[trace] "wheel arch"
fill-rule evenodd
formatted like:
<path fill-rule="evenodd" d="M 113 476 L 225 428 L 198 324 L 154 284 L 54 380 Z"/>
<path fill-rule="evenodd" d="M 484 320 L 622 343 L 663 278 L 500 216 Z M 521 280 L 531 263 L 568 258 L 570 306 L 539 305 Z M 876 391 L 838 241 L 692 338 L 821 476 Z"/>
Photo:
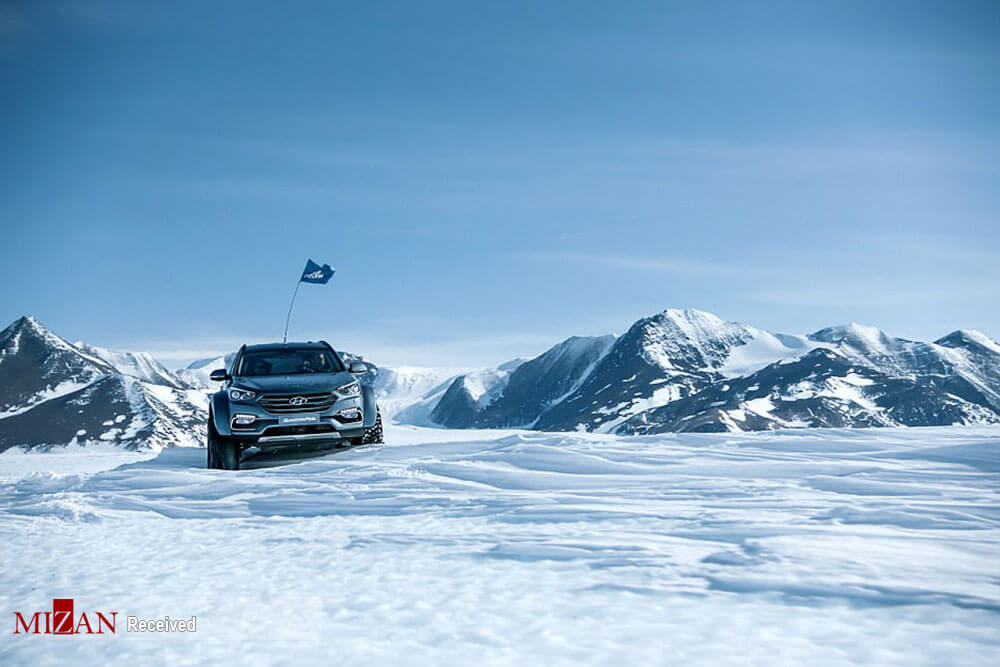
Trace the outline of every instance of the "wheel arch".
<path fill-rule="evenodd" d="M 212 395 L 210 409 L 210 419 L 217 433 L 222 436 L 232 436 L 230 422 L 231 418 L 228 397 L 223 390 Z"/>
<path fill-rule="evenodd" d="M 362 385 L 362 408 L 364 417 L 362 425 L 366 428 L 370 428 L 375 424 L 377 413 L 377 405 L 373 388 Z"/>

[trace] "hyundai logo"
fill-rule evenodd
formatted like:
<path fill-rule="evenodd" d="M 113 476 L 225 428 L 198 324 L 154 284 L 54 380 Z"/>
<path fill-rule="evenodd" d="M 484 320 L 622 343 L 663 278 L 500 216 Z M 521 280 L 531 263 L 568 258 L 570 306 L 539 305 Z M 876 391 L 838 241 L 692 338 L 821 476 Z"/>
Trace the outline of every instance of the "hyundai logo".
<path fill-rule="evenodd" d="M 297 396 L 289 399 L 289 404 L 293 406 L 301 406 L 307 404 L 307 398 L 302 396 Z"/>

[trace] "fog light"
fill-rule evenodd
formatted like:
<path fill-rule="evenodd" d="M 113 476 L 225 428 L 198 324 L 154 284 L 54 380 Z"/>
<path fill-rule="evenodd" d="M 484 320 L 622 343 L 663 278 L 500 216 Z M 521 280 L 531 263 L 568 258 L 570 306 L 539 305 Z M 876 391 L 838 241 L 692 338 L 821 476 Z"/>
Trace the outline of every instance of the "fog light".
<path fill-rule="evenodd" d="M 233 418 L 233 425 L 239 425 L 244 426 L 252 424 L 256 421 L 256 416 L 252 414 L 236 414 Z"/>
<path fill-rule="evenodd" d="M 356 408 L 348 408 L 342 410 L 337 413 L 339 418 L 345 421 L 356 421 L 362 419 L 362 413 L 360 409 Z"/>

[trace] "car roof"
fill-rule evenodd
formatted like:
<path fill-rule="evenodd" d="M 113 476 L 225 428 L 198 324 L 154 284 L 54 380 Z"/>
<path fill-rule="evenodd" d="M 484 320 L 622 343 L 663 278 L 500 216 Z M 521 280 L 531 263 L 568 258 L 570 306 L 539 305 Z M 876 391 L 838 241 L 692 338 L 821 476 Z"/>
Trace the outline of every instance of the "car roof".
<path fill-rule="evenodd" d="M 248 345 L 244 346 L 247 351 L 264 351 L 286 349 L 329 349 L 328 343 L 321 341 L 317 342 L 311 341 L 307 342 L 270 343 Z"/>

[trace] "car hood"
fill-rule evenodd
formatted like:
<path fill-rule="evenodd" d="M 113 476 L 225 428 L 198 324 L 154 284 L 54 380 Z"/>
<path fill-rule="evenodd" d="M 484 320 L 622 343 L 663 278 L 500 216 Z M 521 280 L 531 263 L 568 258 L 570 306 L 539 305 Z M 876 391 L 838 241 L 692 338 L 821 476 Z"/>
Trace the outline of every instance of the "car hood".
<path fill-rule="evenodd" d="M 331 391 L 354 380 L 353 376 L 346 372 L 328 373 L 241 377 L 234 378 L 232 386 L 247 389 L 261 393 L 315 393 Z"/>

